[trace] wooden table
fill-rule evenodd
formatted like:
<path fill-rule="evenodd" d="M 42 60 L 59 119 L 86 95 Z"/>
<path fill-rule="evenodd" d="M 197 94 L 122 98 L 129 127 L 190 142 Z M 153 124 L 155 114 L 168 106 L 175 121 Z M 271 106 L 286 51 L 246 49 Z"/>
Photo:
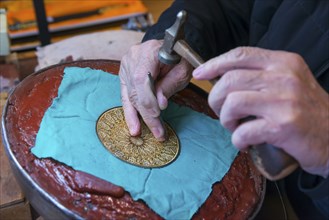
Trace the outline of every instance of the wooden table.
<path fill-rule="evenodd" d="M 28 201 L 26 201 L 23 193 L 20 188 L 20 187 L 16 181 L 11 169 L 7 156 L 5 153 L 3 144 L 2 140 L 2 136 L 0 136 L 0 175 L 1 173 L 0 180 L 0 219 L 9 220 L 15 220 L 22 219 L 27 220 L 32 219 L 31 214 L 30 206 Z M 0 92 L 0 115 L 2 118 L 2 111 L 8 96 L 8 92 Z"/>

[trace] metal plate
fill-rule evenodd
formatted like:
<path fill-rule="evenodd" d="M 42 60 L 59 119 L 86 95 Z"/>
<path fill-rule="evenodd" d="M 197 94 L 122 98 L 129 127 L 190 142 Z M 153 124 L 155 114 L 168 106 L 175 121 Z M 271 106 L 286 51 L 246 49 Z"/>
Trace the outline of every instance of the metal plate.
<path fill-rule="evenodd" d="M 178 155 L 180 147 L 178 138 L 172 128 L 165 122 L 165 126 L 168 138 L 165 142 L 158 142 L 144 122 L 141 122 L 141 135 L 137 137 L 134 137 L 130 135 L 126 124 L 122 107 L 117 107 L 106 111 L 98 119 L 96 127 L 96 131 L 99 138 L 103 145 L 116 157 L 128 163 L 138 166 L 148 168 L 153 168 L 162 167 L 174 161 Z"/>

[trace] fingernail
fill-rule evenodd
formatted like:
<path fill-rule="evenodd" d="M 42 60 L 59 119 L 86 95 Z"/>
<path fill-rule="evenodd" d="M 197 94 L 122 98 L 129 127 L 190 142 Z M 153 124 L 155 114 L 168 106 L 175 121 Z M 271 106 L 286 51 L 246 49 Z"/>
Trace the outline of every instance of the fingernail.
<path fill-rule="evenodd" d="M 140 133 L 139 126 L 137 125 L 132 125 L 134 126 L 130 126 L 129 132 L 130 130 L 130 135 L 135 136 L 139 135 Z"/>
<path fill-rule="evenodd" d="M 153 128 L 152 131 L 153 134 L 155 138 L 159 141 L 165 141 L 165 137 L 164 130 L 162 129 L 157 128 Z"/>
<path fill-rule="evenodd" d="M 158 103 L 160 110 L 162 110 L 166 109 L 168 105 L 168 101 L 166 97 L 165 97 L 162 93 L 158 95 Z"/>
<path fill-rule="evenodd" d="M 200 66 L 196 69 L 193 71 L 193 77 L 197 78 L 197 77 L 201 75 L 204 67 L 202 64 L 201 66 Z"/>

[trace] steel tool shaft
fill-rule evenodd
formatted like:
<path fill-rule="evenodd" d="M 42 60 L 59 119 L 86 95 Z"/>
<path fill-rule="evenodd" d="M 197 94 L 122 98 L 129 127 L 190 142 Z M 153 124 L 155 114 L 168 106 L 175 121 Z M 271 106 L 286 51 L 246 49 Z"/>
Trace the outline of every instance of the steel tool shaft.
<path fill-rule="evenodd" d="M 181 57 L 185 58 L 192 66 L 196 68 L 204 62 L 202 58 L 188 45 L 184 39 L 184 24 L 187 18 L 187 14 L 186 11 L 180 11 L 177 15 L 176 21 L 171 27 L 166 30 L 163 45 L 159 51 L 158 57 L 161 62 L 168 65 L 176 64 L 180 61 Z M 254 163 L 260 172 L 267 178 L 271 180 L 277 180 L 285 177 L 295 170 L 298 166 L 297 161 L 283 150 L 267 143 L 251 146 L 249 149 L 249 153 Z M 241 124 L 246 122 L 255 119 L 251 116 L 241 120 Z M 217 80 L 211 81 L 213 84 L 217 82 Z"/>

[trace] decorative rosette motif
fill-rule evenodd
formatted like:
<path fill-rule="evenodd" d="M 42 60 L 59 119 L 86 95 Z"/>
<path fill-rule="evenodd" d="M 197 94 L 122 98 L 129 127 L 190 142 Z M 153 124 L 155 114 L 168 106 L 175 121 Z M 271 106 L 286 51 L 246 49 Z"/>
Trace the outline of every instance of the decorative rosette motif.
<path fill-rule="evenodd" d="M 179 142 L 177 137 L 172 128 L 166 123 L 164 124 L 167 131 L 168 139 L 164 142 L 158 142 L 154 137 L 144 122 L 142 122 L 141 129 L 141 135 L 137 137 L 133 137 L 130 135 L 125 121 L 122 107 L 117 107 L 106 111 L 99 118 L 97 122 L 96 129 L 97 135 L 104 146 L 114 155 L 125 162 L 138 166 L 150 168 L 162 167 L 174 161 L 179 152 Z"/>

